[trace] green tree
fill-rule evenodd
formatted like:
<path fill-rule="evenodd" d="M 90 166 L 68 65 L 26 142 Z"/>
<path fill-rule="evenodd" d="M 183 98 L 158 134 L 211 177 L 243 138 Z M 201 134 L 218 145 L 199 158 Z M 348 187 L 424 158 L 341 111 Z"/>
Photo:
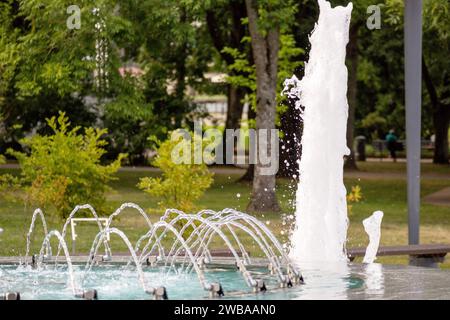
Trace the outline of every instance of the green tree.
<path fill-rule="evenodd" d="M 65 111 L 76 124 L 87 125 L 94 123 L 98 115 L 106 112 L 98 101 L 88 105 L 84 98 L 88 96 L 99 96 L 94 87 L 95 55 L 95 38 L 102 37 L 110 44 L 120 43 L 123 38 L 129 37 L 128 26 L 125 20 L 114 14 L 115 1 L 100 1 L 95 4 L 90 1 L 81 0 L 77 4 L 81 10 L 81 29 L 70 30 L 65 23 L 69 16 L 65 10 L 74 2 L 63 0 L 52 1 L 48 0 L 40 1 L 7 0 L 2 6 L 0 21 L 0 49 L 2 53 L 0 57 L 1 81 L 0 88 L 0 112 L 2 116 L 2 137 L 5 143 L 14 147 L 18 146 L 13 135 L 15 126 L 22 125 L 22 135 L 36 131 L 46 133 L 45 120 L 59 110 Z M 120 62 L 117 58 L 119 51 L 113 50 L 112 44 L 109 48 L 109 58 L 105 70 L 111 78 L 111 82 L 121 84 L 118 68 Z M 98 35 L 94 26 L 99 20 L 92 12 L 96 6 L 100 9 L 106 24 L 106 32 Z M 109 96 L 114 96 L 114 92 L 107 92 Z"/>
<path fill-rule="evenodd" d="M 290 19 L 294 7 L 290 1 L 266 1 L 246 0 L 246 4 L 253 56 L 255 64 L 256 76 L 256 129 L 270 130 L 275 129 L 277 94 L 278 66 L 281 30 Z M 265 212 L 269 211 L 279 211 L 280 209 L 275 193 L 276 185 L 276 179 L 275 175 L 263 175 L 264 166 L 259 159 L 255 165 L 253 184 L 250 202 L 248 206 L 249 211 Z M 267 154 L 270 154 L 270 141 L 267 145 Z"/>
<path fill-rule="evenodd" d="M 277 127 L 281 129 L 280 146 L 280 168 L 278 174 L 279 177 L 284 177 L 291 178 L 295 175 L 298 175 L 298 167 L 297 160 L 299 159 L 298 146 L 301 134 L 301 120 L 299 114 L 299 110 L 296 110 L 293 104 L 278 93 L 277 98 L 276 117 L 275 122 Z M 229 72 L 228 82 L 235 86 L 246 88 L 247 95 L 251 110 L 256 111 L 256 72 L 255 67 L 245 54 L 233 48 L 225 47 L 224 52 L 233 57 L 233 62 L 228 66 Z M 278 54 L 278 59 L 277 92 L 283 91 L 283 84 L 286 79 L 291 77 L 294 71 L 303 65 L 300 56 L 304 53 L 303 49 L 297 47 L 293 35 L 288 33 L 280 34 L 280 48 Z M 244 37 L 242 42 L 249 42 L 252 40 L 248 37 Z M 251 121 L 250 125 L 254 128 L 255 122 Z M 248 170 L 254 169 L 251 165 Z"/>
<path fill-rule="evenodd" d="M 205 13 L 207 26 L 214 46 L 221 59 L 226 66 L 228 73 L 231 77 L 248 77 L 249 71 L 230 67 L 235 64 L 235 55 L 228 50 L 233 50 L 242 54 L 249 65 L 253 64 L 253 60 L 250 48 L 249 42 L 243 40 L 249 36 L 248 26 L 245 22 L 247 18 L 246 6 L 244 0 L 233 0 L 229 1 L 215 1 L 206 7 Z M 225 129 L 239 130 L 244 108 L 245 99 L 249 91 L 248 87 L 237 83 L 229 82 L 227 86 L 227 111 L 225 125 Z M 226 150 L 226 137 L 224 134 L 223 145 L 223 149 Z"/>
<path fill-rule="evenodd" d="M 434 163 L 445 164 L 449 164 L 449 141 L 448 136 L 450 120 L 450 62 L 448 58 L 448 53 L 450 50 L 450 2 L 443 0 L 429 0 L 425 2 L 424 15 L 424 51 L 422 64 L 423 70 L 423 78 L 428 96 L 427 102 L 431 105 L 435 138 Z"/>
<path fill-rule="evenodd" d="M 4 144 L 18 149 L 15 126 L 22 125 L 21 136 L 34 131 L 45 134 L 45 119 L 59 110 L 64 110 L 75 124 L 109 127 L 108 139 L 111 157 L 121 152 L 137 153 L 130 159 L 138 161 L 146 146 L 146 138 L 151 134 L 158 134 L 162 139 L 169 130 L 183 126 L 190 122 L 196 107 L 188 96 L 188 88 L 201 88 L 205 86 L 204 71 L 208 69 L 211 53 L 209 36 L 204 25 L 196 23 L 198 19 L 190 7 L 177 1 L 159 1 L 151 0 L 137 1 L 103 0 L 94 2 L 83 0 L 76 3 L 81 10 L 81 28 L 72 30 L 65 25 L 69 15 L 65 10 L 74 3 L 67 0 L 46 0 L 42 1 L 8 0 L 1 3 L 0 26 L 0 110 L 2 117 L 0 132 Z M 107 84 L 99 88 L 95 85 L 99 78 L 96 63 L 96 43 L 101 40 L 106 46 L 107 59 L 103 69 Z M 143 72 L 137 76 L 124 76 L 118 71 L 131 66 L 139 67 Z M 103 30 L 98 31 L 95 26 L 99 23 L 104 23 Z M 135 134 L 129 140 L 128 132 L 131 128 Z M 94 9 L 99 10 L 97 15 L 93 13 Z"/>
<path fill-rule="evenodd" d="M 204 16 L 199 16 L 201 2 L 178 1 L 172 0 L 165 1 L 153 0 L 125 2 L 122 8 L 123 16 L 133 22 L 133 29 L 138 38 L 132 46 L 128 45 L 123 52 L 127 58 L 139 63 L 146 73 L 143 79 L 145 83 L 144 94 L 147 100 L 153 102 L 154 114 L 158 114 L 158 120 L 164 123 L 169 130 L 180 128 L 192 119 L 195 114 L 196 107 L 188 93 L 188 88 L 200 91 L 208 85 L 203 73 L 209 69 L 208 65 L 212 59 L 212 48 L 208 31 L 204 21 Z"/>
<path fill-rule="evenodd" d="M 432 128 L 431 130 L 435 137 L 434 163 L 449 164 L 449 147 L 448 134 L 450 119 L 450 75 L 448 70 L 450 70 L 450 62 L 447 54 L 450 48 L 450 23 L 448 16 L 450 9 L 450 3 L 445 0 L 427 0 L 423 2 L 423 41 L 422 74 L 426 93 L 423 100 L 423 116 L 425 124 L 424 128 L 425 134 L 428 129 L 427 123 L 431 123 Z M 388 23 L 393 26 L 397 32 L 401 32 L 403 28 L 403 13 L 404 5 L 403 1 L 397 0 L 387 0 L 386 4 L 388 16 Z"/>
<path fill-rule="evenodd" d="M 159 205 L 162 209 L 173 208 L 189 213 L 196 209 L 195 203 L 211 185 L 213 181 L 213 175 L 208 169 L 207 165 L 203 162 L 199 164 L 194 164 L 194 155 L 198 147 L 203 155 L 205 141 L 199 145 L 191 143 L 191 139 L 184 139 L 184 135 L 179 135 L 175 133 L 171 138 L 159 144 L 157 157 L 153 162 L 154 166 L 162 170 L 162 177 L 153 178 L 149 177 L 141 178 L 138 187 L 145 192 L 160 199 Z M 183 163 L 179 163 L 178 159 Z"/>
<path fill-rule="evenodd" d="M 389 7 L 382 3 L 381 10 L 382 23 L 380 30 L 370 30 L 364 26 L 359 29 L 358 46 L 357 95 L 357 108 L 355 108 L 355 123 L 356 131 L 372 139 L 383 139 L 389 129 L 394 128 L 400 137 L 404 137 L 405 117 L 404 99 L 403 30 L 398 29 L 389 22 Z"/>

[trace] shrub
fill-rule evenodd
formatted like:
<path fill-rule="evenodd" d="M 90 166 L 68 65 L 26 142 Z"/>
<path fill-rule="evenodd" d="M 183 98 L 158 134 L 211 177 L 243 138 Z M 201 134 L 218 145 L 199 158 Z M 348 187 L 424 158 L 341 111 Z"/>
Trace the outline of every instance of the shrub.
<path fill-rule="evenodd" d="M 347 201 L 348 213 L 351 214 L 353 206 L 352 203 L 358 203 L 362 200 L 363 196 L 361 188 L 359 185 L 357 185 L 351 187 L 351 191 L 348 195 L 347 193 Z"/>
<path fill-rule="evenodd" d="M 79 127 L 70 128 L 70 123 L 64 112 L 60 112 L 59 117 L 53 117 L 46 121 L 54 134 L 46 136 L 36 135 L 24 139 L 20 142 L 29 148 L 29 154 L 16 151 L 10 149 L 6 152 L 18 159 L 22 170 L 19 181 L 11 181 L 7 177 L 2 181 L 3 185 L 18 183 L 26 195 L 25 199 L 27 203 L 45 208 L 51 207 L 55 208 L 58 216 L 66 217 L 76 204 L 89 203 L 101 210 L 105 202 L 105 194 L 109 189 L 107 183 L 114 179 L 113 175 L 117 172 L 125 155 L 121 154 L 115 161 L 108 165 L 102 165 L 100 161 L 105 152 L 106 142 L 100 138 L 105 134 L 106 130 L 90 128 L 85 128 L 83 133 L 79 133 L 81 128 Z"/>
<path fill-rule="evenodd" d="M 138 187 L 145 192 L 160 199 L 159 206 L 163 208 L 175 208 L 186 212 L 190 212 L 195 209 L 195 201 L 199 199 L 211 185 L 213 181 L 213 175 L 208 169 L 207 165 L 203 162 L 200 164 L 194 164 L 194 152 L 195 148 L 193 144 L 186 140 L 169 139 L 159 144 L 156 157 L 152 164 L 162 170 L 162 177 L 152 178 L 149 177 L 141 178 Z M 184 163 L 175 163 L 172 158 L 172 155 L 181 144 L 186 144 L 185 147 L 190 148 L 190 155 L 182 155 L 190 157 L 189 161 L 184 161 Z"/>

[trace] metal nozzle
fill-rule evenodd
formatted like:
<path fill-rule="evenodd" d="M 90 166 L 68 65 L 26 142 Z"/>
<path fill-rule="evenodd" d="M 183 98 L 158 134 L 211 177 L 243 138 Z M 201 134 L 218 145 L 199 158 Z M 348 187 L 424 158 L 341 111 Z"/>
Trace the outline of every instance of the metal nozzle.
<path fill-rule="evenodd" d="M 149 256 L 146 261 L 147 266 L 155 267 L 157 263 L 158 259 L 156 256 Z"/>
<path fill-rule="evenodd" d="M 168 300 L 168 298 L 167 291 L 165 287 L 159 287 L 155 289 L 153 293 L 155 301 L 156 300 Z"/>
<path fill-rule="evenodd" d="M 76 297 L 81 298 L 87 300 L 98 300 L 98 295 L 97 290 L 93 289 L 91 290 L 86 290 L 81 293 L 82 294 L 77 294 Z"/>
<path fill-rule="evenodd" d="M 262 280 L 257 280 L 256 282 L 256 286 L 254 288 L 254 292 L 266 292 L 267 290 L 267 288 L 264 281 Z"/>
<path fill-rule="evenodd" d="M 0 300 L 21 300 L 20 293 L 18 292 L 7 292 L 0 296 Z"/>
<path fill-rule="evenodd" d="M 210 296 L 211 298 L 215 298 L 224 296 L 224 292 L 222 287 L 220 283 L 212 283 L 211 286 L 210 292 Z"/>

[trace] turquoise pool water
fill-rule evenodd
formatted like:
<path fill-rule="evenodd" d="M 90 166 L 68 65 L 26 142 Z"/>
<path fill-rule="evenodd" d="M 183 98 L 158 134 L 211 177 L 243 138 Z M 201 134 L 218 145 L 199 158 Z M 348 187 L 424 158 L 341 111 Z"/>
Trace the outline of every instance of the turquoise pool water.
<path fill-rule="evenodd" d="M 255 294 L 246 284 L 240 273 L 233 266 L 207 269 L 206 276 L 209 282 L 220 282 L 226 295 L 222 299 L 341 299 L 450 299 L 450 272 L 438 270 L 402 266 L 364 265 L 351 264 L 321 267 L 304 266 L 302 269 L 306 284 L 283 289 L 279 288 L 275 278 L 268 273 L 265 268 L 252 268 L 252 274 L 256 278 L 264 280 L 268 288 L 267 292 Z M 47 266 L 40 271 L 14 265 L 0 265 L 0 292 L 20 291 L 22 299 L 74 299 L 68 278 L 67 267 L 60 266 L 56 269 L 52 266 Z M 153 299 L 150 295 L 146 294 L 138 280 L 137 274 L 133 268 L 117 265 L 104 265 L 95 267 L 83 281 L 83 267 L 75 265 L 75 276 L 78 283 L 85 289 L 97 289 L 99 299 Z M 200 285 L 195 273 L 185 274 L 166 274 L 162 268 L 145 268 L 144 273 L 147 286 L 166 286 L 169 299 L 209 299 L 208 294 Z"/>

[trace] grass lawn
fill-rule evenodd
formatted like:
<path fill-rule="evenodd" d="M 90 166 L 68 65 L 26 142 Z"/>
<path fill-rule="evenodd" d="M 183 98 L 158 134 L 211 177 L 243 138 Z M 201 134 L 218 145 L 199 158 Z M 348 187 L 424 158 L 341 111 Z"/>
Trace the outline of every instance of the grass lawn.
<path fill-rule="evenodd" d="M 384 179 L 365 178 L 363 173 L 402 173 L 405 169 L 405 164 L 399 163 L 360 163 L 361 177 L 354 173 L 344 180 L 348 189 L 357 184 L 361 186 L 364 198 L 360 203 L 354 204 L 350 216 L 350 224 L 348 236 L 348 247 L 366 246 L 368 241 L 362 226 L 362 220 L 377 210 L 382 210 L 385 214 L 382 226 L 382 245 L 407 244 L 406 182 L 397 175 L 392 178 L 384 176 Z M 22 204 L 4 201 L 0 202 L 0 225 L 5 231 L 0 237 L 0 255 L 23 255 L 25 251 L 25 235 L 28 230 L 32 213 L 34 208 L 25 208 Z M 239 171 L 235 173 L 216 174 L 214 184 L 199 202 L 199 207 L 217 210 L 229 207 L 244 211 L 247 205 L 251 188 L 249 184 L 236 182 L 240 175 Z M 110 185 L 116 190 L 108 195 L 108 204 L 111 208 L 110 213 L 123 202 L 134 202 L 149 210 L 151 219 L 156 222 L 162 214 L 162 210 L 158 210 L 157 200 L 138 190 L 135 186 L 140 177 L 157 174 L 157 173 L 139 170 L 118 172 L 118 179 Z M 450 207 L 421 204 L 421 243 L 450 243 Z M 450 185 L 450 166 L 437 166 L 430 164 L 423 164 L 423 172 L 434 176 L 422 180 L 422 197 L 446 187 Z M 133 242 L 146 231 L 145 221 L 139 215 L 130 211 L 113 224 L 123 230 Z M 295 192 L 295 184 L 286 180 L 279 180 L 278 195 L 284 214 L 293 214 L 292 204 Z M 97 231 L 95 224 L 83 223 L 78 226 L 77 253 L 87 252 Z M 267 223 L 277 236 L 281 239 L 287 237 L 280 234 L 288 227 L 283 225 L 279 214 L 272 213 L 258 216 L 258 218 Z M 32 252 L 37 252 L 42 242 L 42 227 L 37 221 L 37 227 L 33 237 Z M 407 263 L 407 257 L 382 257 L 378 261 L 384 263 Z M 49 217 L 49 229 L 61 229 L 63 222 Z M 118 240 L 114 240 L 112 246 L 116 252 L 125 252 L 125 246 Z M 18 173 L 18 169 L 0 169 L 0 173 L 9 172 Z M 441 267 L 450 269 L 450 257 Z M 69 248 L 71 243 L 70 233 L 67 237 Z M 250 239 L 243 237 L 244 241 L 250 242 Z M 253 244 L 249 243 L 251 252 Z"/>

